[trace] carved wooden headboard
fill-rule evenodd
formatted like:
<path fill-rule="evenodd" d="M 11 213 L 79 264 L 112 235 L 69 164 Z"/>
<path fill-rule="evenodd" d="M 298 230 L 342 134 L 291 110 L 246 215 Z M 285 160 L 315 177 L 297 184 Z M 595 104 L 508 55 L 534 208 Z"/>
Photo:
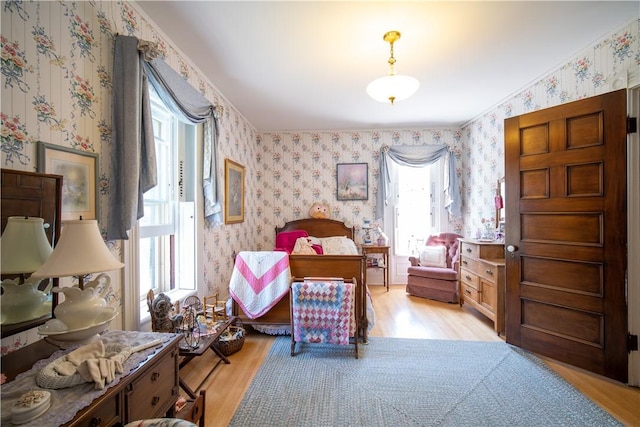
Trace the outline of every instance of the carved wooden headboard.
<path fill-rule="evenodd" d="M 310 236 L 319 237 L 346 236 L 354 241 L 355 236 L 355 231 L 354 227 L 347 227 L 344 222 L 330 219 L 323 219 L 307 218 L 288 222 L 282 227 L 275 227 L 275 231 L 276 233 L 288 231 L 303 230 L 307 232 Z"/>

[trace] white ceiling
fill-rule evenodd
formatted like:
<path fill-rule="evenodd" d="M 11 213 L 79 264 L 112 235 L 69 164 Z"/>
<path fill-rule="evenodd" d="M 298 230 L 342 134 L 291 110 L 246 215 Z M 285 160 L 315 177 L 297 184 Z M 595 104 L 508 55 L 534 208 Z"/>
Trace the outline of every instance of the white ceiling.
<path fill-rule="evenodd" d="M 350 2 L 322 1 L 137 1 L 139 6 L 190 59 L 258 131 L 313 130 L 347 130 L 414 127 L 457 127 L 478 116 L 530 83 L 561 65 L 590 45 L 640 16 L 640 1 L 573 1 L 559 2 L 525 1 L 497 2 L 488 1 L 446 2 L 423 1 L 405 2 L 358 1 Z M 372 100 L 365 92 L 368 82 L 387 74 L 388 44 L 381 38 L 388 30 L 399 30 L 403 37 L 394 45 L 397 73 L 410 75 L 420 80 L 420 87 L 414 96 L 393 106 Z"/>

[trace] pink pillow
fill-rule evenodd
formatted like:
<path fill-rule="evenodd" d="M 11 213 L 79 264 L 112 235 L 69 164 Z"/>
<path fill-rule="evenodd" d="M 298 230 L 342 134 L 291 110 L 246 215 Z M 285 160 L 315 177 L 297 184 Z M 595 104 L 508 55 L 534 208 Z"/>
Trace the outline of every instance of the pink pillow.
<path fill-rule="evenodd" d="M 276 239 L 275 246 L 274 250 L 279 251 L 285 251 L 290 254 L 291 254 L 295 245 L 296 241 L 299 237 L 308 237 L 308 233 L 303 230 L 296 230 L 292 231 L 281 232 L 276 234 Z"/>

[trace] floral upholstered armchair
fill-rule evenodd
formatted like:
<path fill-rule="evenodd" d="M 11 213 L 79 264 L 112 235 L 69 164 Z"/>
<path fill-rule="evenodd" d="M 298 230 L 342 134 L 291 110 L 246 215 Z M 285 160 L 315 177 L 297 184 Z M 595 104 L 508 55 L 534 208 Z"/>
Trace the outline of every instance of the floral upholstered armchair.
<path fill-rule="evenodd" d="M 450 303 L 460 303 L 458 278 L 459 278 L 459 238 L 464 237 L 454 233 L 441 233 L 437 235 L 429 236 L 424 246 L 418 249 L 418 257 L 409 257 L 411 265 L 408 269 L 406 292 L 412 295 Z"/>

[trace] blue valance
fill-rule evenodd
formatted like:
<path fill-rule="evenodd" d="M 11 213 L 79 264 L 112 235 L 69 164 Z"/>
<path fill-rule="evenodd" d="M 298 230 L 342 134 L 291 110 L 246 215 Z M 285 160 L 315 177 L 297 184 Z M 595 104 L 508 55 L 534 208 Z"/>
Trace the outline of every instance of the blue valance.
<path fill-rule="evenodd" d="M 188 123 L 204 123 L 203 175 L 204 215 L 214 225 L 222 224 L 222 210 L 217 180 L 216 142 L 218 134 L 217 119 L 215 109 L 208 100 L 162 60 L 150 58 L 150 44 L 131 36 L 117 35 L 115 42 L 113 91 L 113 108 L 111 182 L 109 197 L 109 213 L 107 221 L 107 240 L 128 239 L 128 232 L 144 214 L 143 193 L 157 185 L 157 171 L 148 84 L 152 84 L 159 96 L 175 116 Z"/>
<path fill-rule="evenodd" d="M 222 224 L 222 209 L 217 180 L 217 168 L 216 147 L 219 134 L 216 109 L 205 97 L 176 72 L 164 61 L 164 60 L 157 58 L 145 64 L 149 77 L 150 82 L 162 100 L 174 115 L 187 123 L 204 123 L 203 174 L 204 216 L 214 225 Z"/>
<path fill-rule="evenodd" d="M 395 145 L 390 147 L 384 147 L 381 153 L 378 181 L 378 188 L 376 204 L 376 219 L 384 219 L 384 210 L 388 203 L 390 181 L 389 162 L 391 160 L 401 165 L 413 167 L 423 167 L 434 163 L 444 156 L 448 166 L 445 170 L 444 189 L 446 197 L 445 206 L 449 214 L 457 217 L 461 217 L 461 192 L 458 177 L 456 173 L 457 159 L 446 145 Z"/>

